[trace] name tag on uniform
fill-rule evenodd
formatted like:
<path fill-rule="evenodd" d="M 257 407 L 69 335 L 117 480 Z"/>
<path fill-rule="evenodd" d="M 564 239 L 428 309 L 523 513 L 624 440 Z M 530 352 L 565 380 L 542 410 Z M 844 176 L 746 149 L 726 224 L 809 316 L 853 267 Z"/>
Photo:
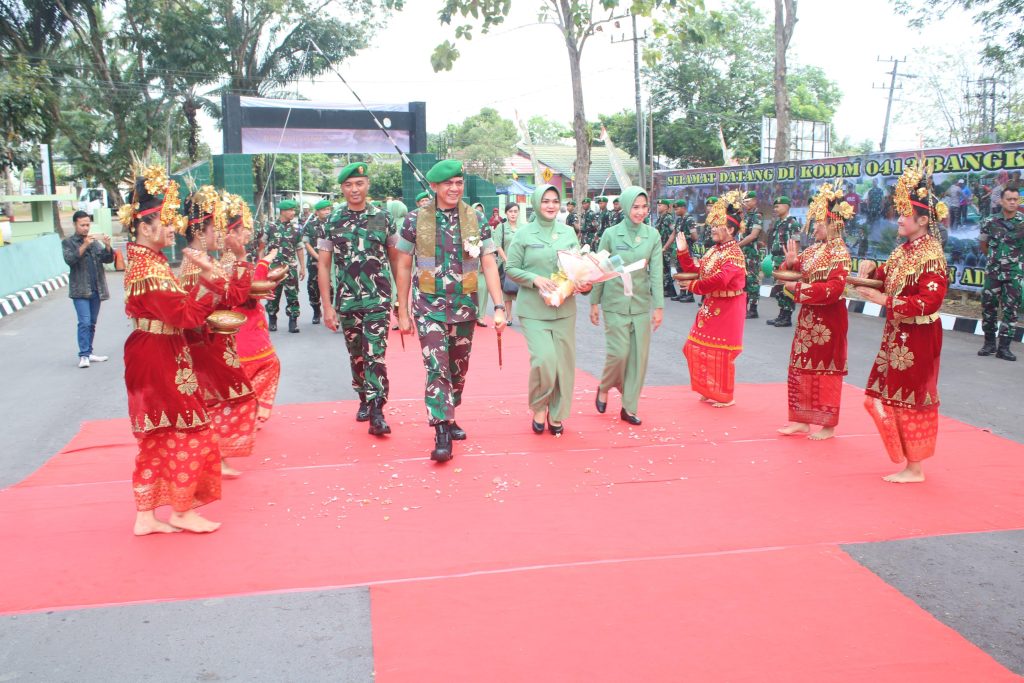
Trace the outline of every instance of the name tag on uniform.
<path fill-rule="evenodd" d="M 628 250 L 632 248 L 627 245 L 617 245 L 616 248 L 618 250 Z"/>
<path fill-rule="evenodd" d="M 543 248 L 545 245 L 542 243 L 533 243 L 524 245 L 528 248 Z"/>

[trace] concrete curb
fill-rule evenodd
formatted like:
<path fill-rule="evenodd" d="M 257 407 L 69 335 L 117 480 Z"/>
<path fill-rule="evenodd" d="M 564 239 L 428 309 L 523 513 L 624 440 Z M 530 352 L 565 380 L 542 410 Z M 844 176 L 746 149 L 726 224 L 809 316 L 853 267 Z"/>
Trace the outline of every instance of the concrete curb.
<path fill-rule="evenodd" d="M 943 329 L 968 333 L 980 336 L 983 335 L 981 320 L 940 313 L 940 318 Z M 860 300 L 846 299 L 847 308 L 849 312 L 876 317 L 885 317 L 886 313 L 885 308 L 877 304 Z M 762 284 L 760 292 L 761 298 L 770 298 L 772 286 Z M 1024 325 L 1015 330 L 1014 340 L 1018 342 L 1024 341 Z"/>
<path fill-rule="evenodd" d="M 57 290 L 67 286 L 69 275 L 65 273 L 57 277 L 49 279 L 0 299 L 0 319 L 13 314 L 23 308 Z"/>

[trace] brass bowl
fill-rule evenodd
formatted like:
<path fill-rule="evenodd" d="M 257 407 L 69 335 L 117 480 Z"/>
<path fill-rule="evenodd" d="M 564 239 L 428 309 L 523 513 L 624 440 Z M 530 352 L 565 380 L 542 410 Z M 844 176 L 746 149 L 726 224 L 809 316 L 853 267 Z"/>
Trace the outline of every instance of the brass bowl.
<path fill-rule="evenodd" d="M 233 334 L 237 332 L 246 319 L 245 315 L 239 312 L 226 310 L 220 310 L 212 313 L 207 317 L 206 321 L 211 331 L 218 334 Z"/>
<path fill-rule="evenodd" d="M 880 290 L 884 289 L 884 282 L 876 279 L 864 278 L 857 276 L 849 275 L 846 279 L 847 283 L 856 287 L 857 286 L 866 287 Z"/>
<path fill-rule="evenodd" d="M 801 273 L 797 271 L 781 270 L 773 270 L 772 275 L 773 279 L 779 282 L 798 282 L 801 278 Z"/>
<path fill-rule="evenodd" d="M 271 295 L 278 283 L 267 280 L 258 280 L 251 283 L 250 292 L 250 298 L 262 298 Z"/>
<path fill-rule="evenodd" d="M 673 279 L 677 281 L 682 282 L 695 281 L 699 279 L 699 273 L 677 273 L 673 275 Z"/>
<path fill-rule="evenodd" d="M 275 268 L 269 271 L 268 276 L 268 280 L 276 283 L 283 279 L 287 276 L 288 271 L 288 267 L 280 266 L 282 267 Z"/>

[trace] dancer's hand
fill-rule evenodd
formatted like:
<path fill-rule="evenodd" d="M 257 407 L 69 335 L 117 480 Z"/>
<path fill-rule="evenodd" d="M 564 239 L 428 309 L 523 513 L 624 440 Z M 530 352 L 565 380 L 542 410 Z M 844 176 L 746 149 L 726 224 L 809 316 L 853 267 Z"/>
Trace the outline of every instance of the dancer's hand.
<path fill-rule="evenodd" d="M 858 268 L 858 276 L 864 278 L 868 278 L 873 274 L 877 267 L 877 264 L 873 261 L 868 259 L 864 259 L 860 261 Z"/>
<path fill-rule="evenodd" d="M 244 245 L 236 234 L 230 233 L 225 237 L 224 242 L 225 248 L 235 255 L 236 259 L 240 261 L 245 259 L 246 254 Z"/>
<path fill-rule="evenodd" d="M 682 252 L 686 252 L 688 249 L 688 244 L 684 233 L 681 232 L 676 235 L 676 246 L 678 251 Z"/>
<path fill-rule="evenodd" d="M 273 248 L 263 256 L 263 260 L 267 261 L 268 263 L 272 263 L 277 256 L 278 252 L 278 248 Z"/>
<path fill-rule="evenodd" d="M 213 271 L 214 267 L 212 262 L 207 253 L 191 248 L 183 248 L 182 253 L 184 259 L 191 262 L 199 268 L 202 275 L 207 276 Z"/>
<path fill-rule="evenodd" d="M 795 267 L 799 260 L 799 243 L 794 239 L 790 239 L 783 248 L 785 260 L 785 268 L 791 270 Z"/>

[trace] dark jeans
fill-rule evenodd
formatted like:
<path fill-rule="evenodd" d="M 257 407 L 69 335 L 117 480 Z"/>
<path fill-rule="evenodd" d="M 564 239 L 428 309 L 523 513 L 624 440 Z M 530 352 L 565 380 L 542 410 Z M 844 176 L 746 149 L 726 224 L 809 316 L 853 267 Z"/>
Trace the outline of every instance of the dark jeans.
<path fill-rule="evenodd" d="M 100 306 L 100 298 L 98 294 L 94 294 L 91 298 L 76 298 L 72 299 L 78 319 L 77 332 L 79 351 L 79 357 L 87 357 L 93 354 L 93 343 Z"/>

